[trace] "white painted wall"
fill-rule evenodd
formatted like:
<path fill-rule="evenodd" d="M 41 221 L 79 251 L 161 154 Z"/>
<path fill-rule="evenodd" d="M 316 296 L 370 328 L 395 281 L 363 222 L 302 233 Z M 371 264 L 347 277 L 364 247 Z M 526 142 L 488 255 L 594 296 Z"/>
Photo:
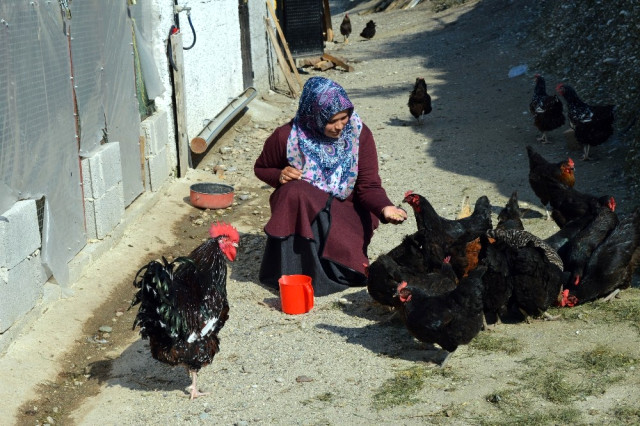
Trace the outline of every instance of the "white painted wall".
<path fill-rule="evenodd" d="M 206 120 L 212 119 L 224 109 L 232 99 L 243 93 L 242 65 L 238 0 L 200 0 L 196 1 L 179 1 L 180 5 L 191 7 L 191 18 L 196 31 L 196 44 L 189 50 L 183 51 L 184 63 L 187 134 L 189 141 L 197 136 L 203 128 Z M 170 28 L 173 23 L 173 0 L 153 0 L 154 56 L 157 62 L 163 84 L 166 89 L 164 94 L 155 98 L 157 109 L 166 110 L 169 122 L 169 138 L 175 139 L 175 134 L 169 65 L 166 54 L 166 45 Z M 251 49 L 254 77 L 254 87 L 263 92 L 269 90 L 269 75 L 274 71 L 269 69 L 268 48 L 264 23 L 266 5 L 264 0 L 249 0 Z M 192 42 L 192 35 L 186 12 L 180 12 L 179 17 L 184 46 L 188 47 Z M 174 143 L 170 151 L 171 163 L 178 164 Z"/>

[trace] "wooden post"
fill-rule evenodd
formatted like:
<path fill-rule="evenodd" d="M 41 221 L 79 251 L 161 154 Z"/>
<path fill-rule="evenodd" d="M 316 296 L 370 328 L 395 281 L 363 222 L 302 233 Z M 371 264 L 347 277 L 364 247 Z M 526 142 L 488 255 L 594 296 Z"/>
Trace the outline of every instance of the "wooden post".
<path fill-rule="evenodd" d="M 268 9 L 277 31 L 283 46 L 286 53 L 288 62 L 301 88 L 303 85 L 302 80 L 297 70 L 297 68 L 290 51 L 285 37 L 282 31 L 270 0 L 266 1 Z"/>
<path fill-rule="evenodd" d="M 186 103 L 184 87 L 184 70 L 182 36 L 179 32 L 170 36 L 171 47 L 173 63 L 176 64 L 177 70 L 172 68 L 175 94 L 175 109 L 177 125 L 178 147 L 177 146 L 178 160 L 178 177 L 184 177 L 192 163 L 191 155 L 189 147 L 189 140 L 187 135 L 186 116 Z"/>
<path fill-rule="evenodd" d="M 287 82 L 292 93 L 293 97 L 297 97 L 299 88 L 290 71 L 278 42 L 277 38 L 273 29 L 269 18 L 265 16 L 265 25 L 269 36 L 276 52 L 278 62 Z"/>
<path fill-rule="evenodd" d="M 329 4 L 329 0 L 323 0 L 323 8 L 324 22 L 324 26 L 326 34 L 325 41 L 332 42 L 334 37 L 332 26 L 330 8 Z"/>

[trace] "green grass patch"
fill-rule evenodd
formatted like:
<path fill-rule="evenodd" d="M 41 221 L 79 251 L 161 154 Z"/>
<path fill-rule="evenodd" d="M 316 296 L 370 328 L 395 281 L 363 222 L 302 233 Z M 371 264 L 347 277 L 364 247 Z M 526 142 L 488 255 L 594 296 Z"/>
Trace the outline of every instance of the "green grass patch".
<path fill-rule="evenodd" d="M 599 373 L 625 368 L 636 363 L 636 359 L 626 354 L 612 351 L 610 348 L 603 345 L 598 345 L 592 349 L 579 354 L 574 358 L 572 358 L 571 362 L 575 362 L 574 367 L 581 368 L 594 372 Z"/>
<path fill-rule="evenodd" d="M 640 424 L 640 407 L 636 406 L 623 405 L 623 406 L 616 407 L 613 411 L 614 416 L 623 424 L 634 425 Z"/>
<path fill-rule="evenodd" d="M 569 407 L 558 407 L 543 411 L 535 411 L 531 412 L 506 410 L 504 414 L 497 419 L 486 418 L 478 419 L 478 424 L 485 426 L 538 426 L 542 425 L 571 424 L 579 424 L 579 420 L 582 415 L 581 411 L 577 409 Z"/>
<path fill-rule="evenodd" d="M 402 405 L 409 406 L 418 402 L 416 395 L 423 388 L 426 377 L 431 374 L 426 368 L 419 366 L 415 366 L 404 370 L 397 371 L 394 377 L 385 381 L 377 392 L 373 396 L 373 406 L 378 410 L 394 406 Z"/>
<path fill-rule="evenodd" d="M 512 337 L 498 336 L 492 333 L 484 332 L 477 335 L 469 344 L 471 348 L 487 352 L 503 352 L 509 355 L 514 355 L 522 352 L 522 346 L 518 340 Z"/>
<path fill-rule="evenodd" d="M 567 320 L 579 320 L 596 323 L 609 324 L 618 324 L 622 322 L 626 322 L 640 332 L 640 289 L 631 288 L 623 290 L 624 298 L 620 299 L 616 299 L 610 302 L 598 301 L 577 306 L 573 308 L 562 308 L 562 315 Z"/>

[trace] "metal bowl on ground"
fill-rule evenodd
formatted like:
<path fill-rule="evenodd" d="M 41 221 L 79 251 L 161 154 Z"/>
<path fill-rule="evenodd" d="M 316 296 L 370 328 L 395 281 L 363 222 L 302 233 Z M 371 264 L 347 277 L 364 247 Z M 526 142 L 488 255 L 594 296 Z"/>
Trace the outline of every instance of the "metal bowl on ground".
<path fill-rule="evenodd" d="M 219 209 L 228 207 L 232 204 L 234 195 L 234 188 L 230 185 L 215 183 L 198 183 L 190 186 L 190 201 L 193 206 L 201 208 L 212 209 Z"/>

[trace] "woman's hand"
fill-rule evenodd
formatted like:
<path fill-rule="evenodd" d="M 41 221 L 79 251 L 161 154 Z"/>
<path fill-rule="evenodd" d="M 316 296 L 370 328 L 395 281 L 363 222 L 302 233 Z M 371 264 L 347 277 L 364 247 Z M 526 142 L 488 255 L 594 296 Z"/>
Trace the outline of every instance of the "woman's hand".
<path fill-rule="evenodd" d="M 404 222 L 407 218 L 407 212 L 403 209 L 399 207 L 393 206 L 385 206 L 382 211 L 382 215 L 386 221 L 390 223 L 397 224 Z"/>
<path fill-rule="evenodd" d="M 295 180 L 299 180 L 302 176 L 302 172 L 294 167 L 288 166 L 283 169 L 282 170 L 280 174 L 279 181 L 280 184 L 284 184 L 290 181 Z"/>

